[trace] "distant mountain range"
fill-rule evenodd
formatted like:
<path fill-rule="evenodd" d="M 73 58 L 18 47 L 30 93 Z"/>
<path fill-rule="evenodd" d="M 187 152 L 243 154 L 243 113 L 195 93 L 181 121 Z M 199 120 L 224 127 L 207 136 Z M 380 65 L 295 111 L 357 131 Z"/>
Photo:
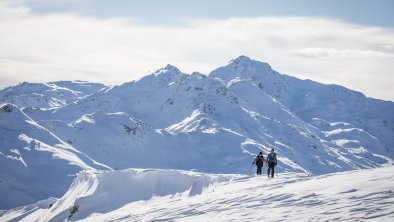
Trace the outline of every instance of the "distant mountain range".
<path fill-rule="evenodd" d="M 0 209 L 8 209 L 32 203 L 50 197 L 60 197 L 68 188 L 77 173 L 82 170 L 108 170 L 132 168 L 150 168 L 192 170 L 211 173 L 249 173 L 254 156 L 261 150 L 266 155 L 272 147 L 278 154 L 278 172 L 305 172 L 309 174 L 320 174 L 366 168 L 373 168 L 392 163 L 394 158 L 394 103 L 366 97 L 361 93 L 336 85 L 327 85 L 308 80 L 302 80 L 276 72 L 266 63 L 253 60 L 245 56 L 240 56 L 228 64 L 213 71 L 208 76 L 199 73 L 185 74 L 171 64 L 137 80 L 111 87 L 102 84 L 79 81 L 65 81 L 42 84 L 26 82 L 0 90 Z"/>

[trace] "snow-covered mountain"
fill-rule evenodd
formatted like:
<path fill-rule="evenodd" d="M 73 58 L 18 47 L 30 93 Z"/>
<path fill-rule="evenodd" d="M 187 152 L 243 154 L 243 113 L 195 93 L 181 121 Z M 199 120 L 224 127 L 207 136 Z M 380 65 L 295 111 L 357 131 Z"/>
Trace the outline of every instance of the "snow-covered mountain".
<path fill-rule="evenodd" d="M 362 147 L 363 143 L 359 144 L 356 140 L 365 137 L 368 141 L 376 137 L 377 139 L 373 143 L 377 142 L 380 147 L 391 153 L 391 158 L 393 152 L 389 150 L 394 146 L 394 137 L 393 132 L 394 128 L 393 115 L 394 103 L 365 97 L 362 93 L 358 92 L 336 85 L 325 85 L 309 80 L 302 80 L 286 75 L 281 74 L 271 69 L 268 64 L 252 60 L 244 56 L 242 56 L 232 61 L 228 66 L 216 69 L 209 76 L 213 78 L 217 78 L 223 81 L 227 86 L 239 91 L 239 95 L 247 88 L 259 88 L 267 94 L 282 104 L 291 112 L 303 121 L 316 127 L 323 132 L 331 131 L 325 134 L 334 140 L 338 140 L 337 144 L 347 147 Z M 244 98 L 253 104 L 260 104 L 260 107 L 265 108 L 258 96 L 254 98 L 249 94 L 245 94 Z M 352 141 L 346 141 L 340 139 L 347 139 Z"/>
<path fill-rule="evenodd" d="M 314 175 L 357 169 L 373 168 L 392 163 L 394 156 L 394 103 L 365 97 L 362 93 L 356 92 L 337 85 L 326 85 L 308 80 L 301 80 L 276 72 L 267 64 L 242 56 L 206 75 L 198 73 L 186 74 L 173 66 L 169 65 L 137 80 L 112 87 L 86 82 L 61 82 L 33 85 L 26 83 L 0 90 L 0 101 L 8 102 L 2 105 L 1 122 L 0 158 L 8 161 L 6 165 L 0 164 L 2 174 L 0 186 L 1 191 L 17 191 L 21 194 L 17 203 L 10 203 L 1 198 L 0 209 L 7 209 L 53 196 L 57 197 L 68 188 L 66 184 L 57 194 L 35 189 L 26 189 L 25 183 L 35 177 L 38 185 L 43 178 L 62 177 L 66 183 L 73 179 L 67 175 L 73 175 L 81 169 L 97 169 L 156 168 L 164 169 L 193 170 L 209 173 L 237 173 L 250 174 L 252 160 L 255 154 L 262 150 L 265 154 L 274 147 L 279 157 L 278 172 L 303 172 Z M 38 152 L 44 144 L 49 147 L 45 152 Z M 19 174 L 21 166 L 30 173 Z M 39 158 L 48 158 L 47 162 L 40 161 Z M 18 166 L 18 173 L 12 170 Z"/>
<path fill-rule="evenodd" d="M 12 86 L 0 89 L 0 103 L 11 103 L 16 105 L 20 108 L 39 108 L 43 109 L 58 108 L 60 107 L 76 101 L 82 98 L 90 95 L 107 87 L 102 84 L 83 81 L 59 81 L 57 82 L 52 82 L 44 84 L 42 83 L 31 83 L 25 82 Z"/>

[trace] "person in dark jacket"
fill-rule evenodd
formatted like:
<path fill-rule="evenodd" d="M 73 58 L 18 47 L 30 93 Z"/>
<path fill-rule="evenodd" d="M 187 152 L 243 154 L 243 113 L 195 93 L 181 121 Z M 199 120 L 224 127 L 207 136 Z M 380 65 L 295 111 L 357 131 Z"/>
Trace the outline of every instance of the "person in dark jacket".
<path fill-rule="evenodd" d="M 262 168 L 264 165 L 265 160 L 263 155 L 261 151 L 255 158 L 252 164 L 252 165 L 255 164 L 256 164 L 257 168 L 256 174 L 259 175 L 261 175 Z"/>
<path fill-rule="evenodd" d="M 277 160 L 275 151 L 273 150 L 275 149 L 271 149 L 271 151 L 267 156 L 267 166 L 268 164 L 267 176 L 269 179 L 270 171 L 272 170 L 271 176 L 273 179 L 274 175 L 274 168 L 277 164 Z"/>

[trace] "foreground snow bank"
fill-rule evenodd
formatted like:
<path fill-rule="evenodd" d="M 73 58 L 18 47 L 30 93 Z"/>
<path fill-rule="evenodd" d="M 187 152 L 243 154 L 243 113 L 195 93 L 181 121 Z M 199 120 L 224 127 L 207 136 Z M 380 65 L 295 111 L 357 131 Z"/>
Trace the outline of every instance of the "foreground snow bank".
<path fill-rule="evenodd" d="M 305 174 L 279 174 L 275 179 L 268 179 L 264 176 L 221 175 L 201 174 L 192 172 L 165 170 L 131 170 L 107 172 L 103 173 L 95 172 L 88 172 L 80 173 L 68 192 L 49 209 L 38 208 L 18 209 L 10 210 L 0 217 L 0 221 L 63 221 L 67 220 L 92 222 L 103 221 L 279 221 L 394 221 L 394 165 L 381 168 L 344 172 L 313 177 L 309 177 Z M 74 213 L 69 219 L 71 206 L 75 206 Z"/>
<path fill-rule="evenodd" d="M 78 212 L 73 215 L 72 219 L 77 219 L 84 218 L 93 213 L 105 213 L 119 208 L 128 203 L 141 200 L 147 200 L 155 196 L 164 196 L 178 193 L 182 193 L 186 196 L 194 196 L 202 193 L 204 189 L 217 182 L 227 180 L 222 176 L 195 173 L 191 172 L 172 170 L 141 170 L 130 169 L 123 171 L 117 171 L 102 173 L 82 172 L 74 182 L 71 187 L 69 192 L 64 197 L 70 201 L 75 200 L 73 206 L 79 206 Z M 63 205 L 62 201 L 59 202 Z"/>
<path fill-rule="evenodd" d="M 201 195 L 191 197 L 177 196 L 170 198 L 164 197 L 144 202 L 134 202 L 114 211 L 99 215 L 91 215 L 83 220 L 87 222 L 100 221 L 224 221 L 390 221 L 394 221 L 394 166 L 375 169 L 361 170 L 338 173 L 309 178 L 306 174 L 280 174 L 276 179 L 268 179 L 264 176 L 246 177 L 236 179 L 221 183 L 212 189 L 208 190 Z"/>
<path fill-rule="evenodd" d="M 67 193 L 58 201 L 53 204 L 50 208 L 37 206 L 38 211 L 25 218 L 26 221 L 38 220 L 39 221 L 63 221 L 67 219 L 73 220 L 77 220 L 85 218 L 91 215 L 104 214 L 120 208 L 126 204 L 137 201 L 148 200 L 154 197 L 160 197 L 177 194 L 188 197 L 198 195 L 203 193 L 205 189 L 219 182 L 225 181 L 231 178 L 231 175 L 227 176 L 208 174 L 204 174 L 187 171 L 148 169 L 127 169 L 129 170 L 100 172 L 101 171 L 83 171 L 79 173 Z M 9 212 L 5 214 L 0 219 L 9 220 L 23 217 L 24 214 L 33 212 L 32 208 L 22 207 L 16 212 Z"/>

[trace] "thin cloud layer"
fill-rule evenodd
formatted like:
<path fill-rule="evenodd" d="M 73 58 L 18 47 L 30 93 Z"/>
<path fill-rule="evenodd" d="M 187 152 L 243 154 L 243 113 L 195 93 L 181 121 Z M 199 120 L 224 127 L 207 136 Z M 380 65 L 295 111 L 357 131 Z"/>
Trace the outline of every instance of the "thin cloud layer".
<path fill-rule="evenodd" d="M 189 73 L 196 71 L 207 73 L 213 69 L 242 54 L 257 60 L 268 62 L 275 69 L 280 72 L 325 83 L 336 83 L 364 93 L 368 96 L 394 101 L 394 78 L 392 70 L 394 69 L 394 30 L 376 27 L 366 27 L 329 19 L 304 17 L 278 17 L 238 18 L 222 20 L 189 20 L 186 26 L 161 26 L 145 25 L 133 20 L 124 18 L 102 19 L 69 14 L 33 14 L 28 8 L 21 6 L 12 6 L 0 3 L 0 87 L 23 81 L 43 82 L 68 79 L 90 80 L 110 84 L 116 84 L 130 80 L 152 69 L 159 68 L 169 63 L 175 65 L 185 72 Z"/>
<path fill-rule="evenodd" d="M 294 54 L 300 56 L 315 58 L 322 58 L 326 57 L 341 58 L 345 59 L 348 58 L 362 58 L 381 57 L 394 58 L 394 54 L 381 51 L 365 50 L 353 50 L 347 49 L 341 50 L 343 49 L 325 48 L 303 48 L 305 49 L 300 49 L 295 51 Z"/>

